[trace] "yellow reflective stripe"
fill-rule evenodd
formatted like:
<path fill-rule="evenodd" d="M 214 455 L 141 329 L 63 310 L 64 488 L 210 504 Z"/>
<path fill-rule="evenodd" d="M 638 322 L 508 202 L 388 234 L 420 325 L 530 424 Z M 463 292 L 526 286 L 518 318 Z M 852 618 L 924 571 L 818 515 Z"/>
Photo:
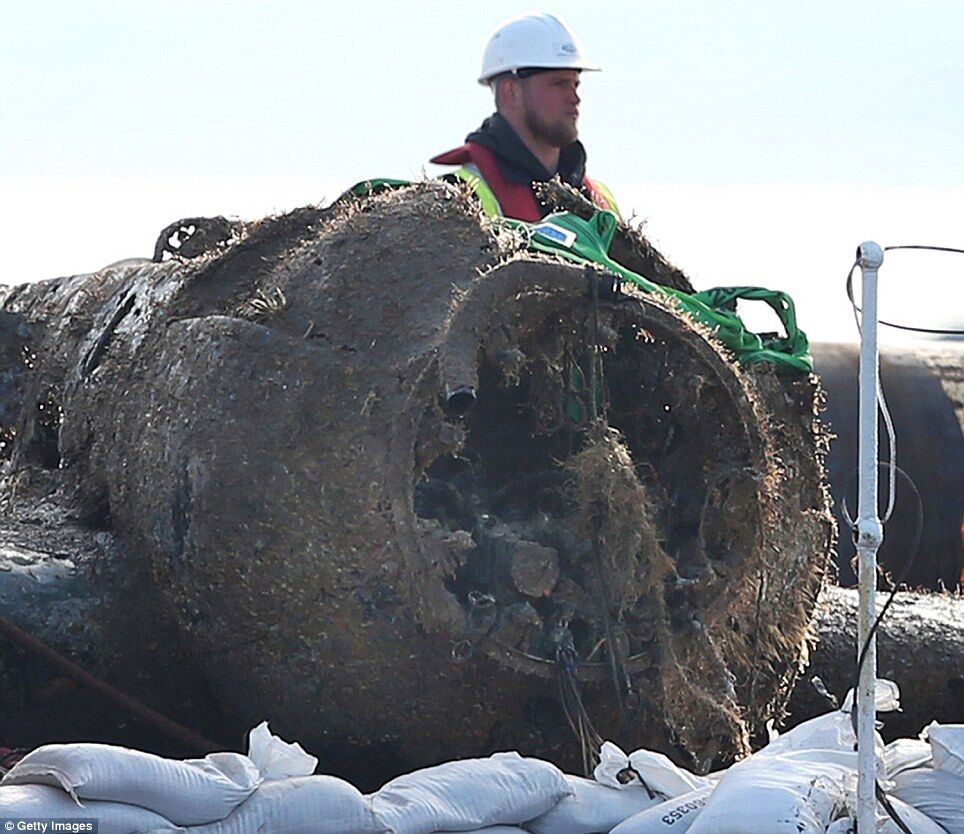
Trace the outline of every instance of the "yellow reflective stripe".
<path fill-rule="evenodd" d="M 502 216 L 501 207 L 492 190 L 476 170 L 473 170 L 475 166 L 464 166 L 453 172 L 456 176 L 470 186 L 481 203 L 483 210 L 489 217 Z"/>
<path fill-rule="evenodd" d="M 593 180 L 593 184 L 607 202 L 609 210 L 613 211 L 622 220 L 622 216 L 615 199 L 613 195 L 606 185 L 597 180 Z"/>
<path fill-rule="evenodd" d="M 489 216 L 502 216 L 501 207 L 492 190 L 481 176 L 475 165 L 470 164 L 457 169 L 454 173 L 458 178 L 470 186 L 482 205 L 484 212 Z M 612 193 L 605 184 L 597 180 L 593 180 L 593 185 L 608 204 L 606 208 L 612 211 L 621 219 L 623 218 Z"/>

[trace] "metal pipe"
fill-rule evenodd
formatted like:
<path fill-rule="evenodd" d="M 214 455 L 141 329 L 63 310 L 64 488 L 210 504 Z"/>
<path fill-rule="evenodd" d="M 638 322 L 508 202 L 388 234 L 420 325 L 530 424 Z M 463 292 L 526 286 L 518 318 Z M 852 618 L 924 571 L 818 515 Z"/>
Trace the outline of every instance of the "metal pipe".
<path fill-rule="evenodd" d="M 876 614 L 875 602 L 877 570 L 876 565 L 877 552 L 883 539 L 883 528 L 878 515 L 878 448 L 877 397 L 879 374 L 877 338 L 877 272 L 883 261 L 883 250 L 875 242 L 863 242 L 858 249 L 858 260 L 862 275 L 861 343 L 859 369 L 859 437 L 858 456 L 859 492 L 856 545 L 858 564 L 859 603 L 858 608 L 858 655 L 866 644 L 858 682 L 857 705 L 858 773 L 857 804 L 857 830 L 863 834 L 869 834 L 875 830 L 876 797 L 875 726 L 876 641 L 871 631 Z"/>
<path fill-rule="evenodd" d="M 477 398 L 475 387 L 468 385 L 460 385 L 453 388 L 447 387 L 446 392 L 444 406 L 445 412 L 451 416 L 461 418 L 466 416 L 474 406 Z"/>
<path fill-rule="evenodd" d="M 119 690 L 64 656 L 35 636 L 25 631 L 5 618 L 0 617 L 0 635 L 6 636 L 37 655 L 51 665 L 90 689 L 101 694 L 132 715 L 182 743 L 189 748 L 203 754 L 228 749 L 225 745 L 208 739 L 140 702 L 135 698 Z"/>

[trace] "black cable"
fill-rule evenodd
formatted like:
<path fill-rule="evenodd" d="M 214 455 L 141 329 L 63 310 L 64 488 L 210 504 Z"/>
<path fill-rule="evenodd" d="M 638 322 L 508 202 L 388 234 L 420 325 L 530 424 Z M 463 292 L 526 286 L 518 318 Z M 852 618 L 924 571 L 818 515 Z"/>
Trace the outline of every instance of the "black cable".
<path fill-rule="evenodd" d="M 964 330 L 956 329 L 942 329 L 922 328 L 899 324 L 879 319 L 878 324 L 905 331 L 935 335 L 957 335 L 964 336 Z M 934 251 L 964 254 L 964 250 L 951 247 L 920 245 L 884 246 L 882 251 L 913 250 Z M 847 296 L 851 303 L 858 312 L 862 312 L 860 308 L 855 301 L 853 293 L 853 273 L 859 262 L 859 257 L 852 266 L 847 278 Z"/>
<path fill-rule="evenodd" d="M 552 640 L 555 644 L 555 660 L 560 698 L 566 718 L 580 745 L 585 776 L 590 776 L 604 741 L 594 727 L 583 702 L 577 670 L 579 660 L 571 632 L 563 625 L 559 625 L 552 635 Z"/>
<path fill-rule="evenodd" d="M 906 577 L 916 558 L 922 537 L 923 523 L 923 505 L 919 491 L 914 482 L 904 470 L 897 466 L 893 465 L 898 475 L 904 478 L 910 487 L 915 498 L 916 505 L 915 532 L 909 552 L 910 556 L 893 585 L 888 598 L 869 631 L 859 655 L 856 676 L 858 681 L 872 639 L 875 635 L 882 619 L 891 605 L 901 584 Z M 891 467 L 891 463 L 879 462 L 878 466 Z M 856 700 L 855 696 L 855 704 L 852 711 L 855 718 Z M 852 529 L 856 535 L 856 525 Z"/>
<path fill-rule="evenodd" d="M 945 252 L 964 254 L 964 249 L 960 249 L 951 247 L 946 247 L 926 245 L 899 245 L 897 246 L 891 246 L 883 247 L 884 251 L 905 250 L 925 250 Z"/>

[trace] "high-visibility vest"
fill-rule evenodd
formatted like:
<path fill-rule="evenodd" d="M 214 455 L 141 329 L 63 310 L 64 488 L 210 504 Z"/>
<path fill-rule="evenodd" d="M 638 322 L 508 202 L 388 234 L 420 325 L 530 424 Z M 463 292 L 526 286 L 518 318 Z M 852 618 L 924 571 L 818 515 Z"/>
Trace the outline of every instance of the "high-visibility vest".
<path fill-rule="evenodd" d="M 461 147 L 434 157 L 431 163 L 461 165 L 453 174 L 472 188 L 484 211 L 490 216 L 505 216 L 529 222 L 538 222 L 542 217 L 530 185 L 523 183 L 512 183 L 505 178 L 498 166 L 494 153 L 488 148 L 473 142 L 467 142 Z M 612 211 L 619 215 L 617 204 L 609 189 L 600 182 L 584 177 L 583 186 L 592 200 L 598 207 Z"/>

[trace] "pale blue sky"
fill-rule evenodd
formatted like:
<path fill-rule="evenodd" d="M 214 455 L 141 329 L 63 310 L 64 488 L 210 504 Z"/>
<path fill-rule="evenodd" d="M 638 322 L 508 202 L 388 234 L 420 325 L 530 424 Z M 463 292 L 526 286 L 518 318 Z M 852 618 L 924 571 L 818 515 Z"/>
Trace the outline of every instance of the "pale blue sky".
<path fill-rule="evenodd" d="M 527 2 L 448 3 L 170 2 L 19 3 L 5 10 L 0 35 L 0 190 L 5 194 L 0 214 L 1 284 L 95 269 L 125 256 L 148 254 L 159 228 L 179 216 L 219 213 L 249 217 L 329 198 L 356 181 L 371 176 L 420 177 L 429 156 L 455 145 L 491 111 L 490 94 L 475 82 L 487 33 L 503 18 L 532 8 Z M 964 244 L 964 2 L 563 2 L 541 6 L 566 16 L 604 72 L 584 75 L 582 129 L 592 172 L 612 188 L 625 210 L 647 219 L 649 234 L 701 286 L 747 282 L 779 286 L 799 296 L 804 327 L 822 338 L 846 325 L 846 303 L 836 297 L 831 311 L 822 299 L 838 291 L 854 247 L 867 236 L 888 243 Z M 939 276 L 961 312 L 963 265 L 949 257 L 901 264 L 901 283 Z M 51 240 L 50 218 L 61 226 Z"/>

